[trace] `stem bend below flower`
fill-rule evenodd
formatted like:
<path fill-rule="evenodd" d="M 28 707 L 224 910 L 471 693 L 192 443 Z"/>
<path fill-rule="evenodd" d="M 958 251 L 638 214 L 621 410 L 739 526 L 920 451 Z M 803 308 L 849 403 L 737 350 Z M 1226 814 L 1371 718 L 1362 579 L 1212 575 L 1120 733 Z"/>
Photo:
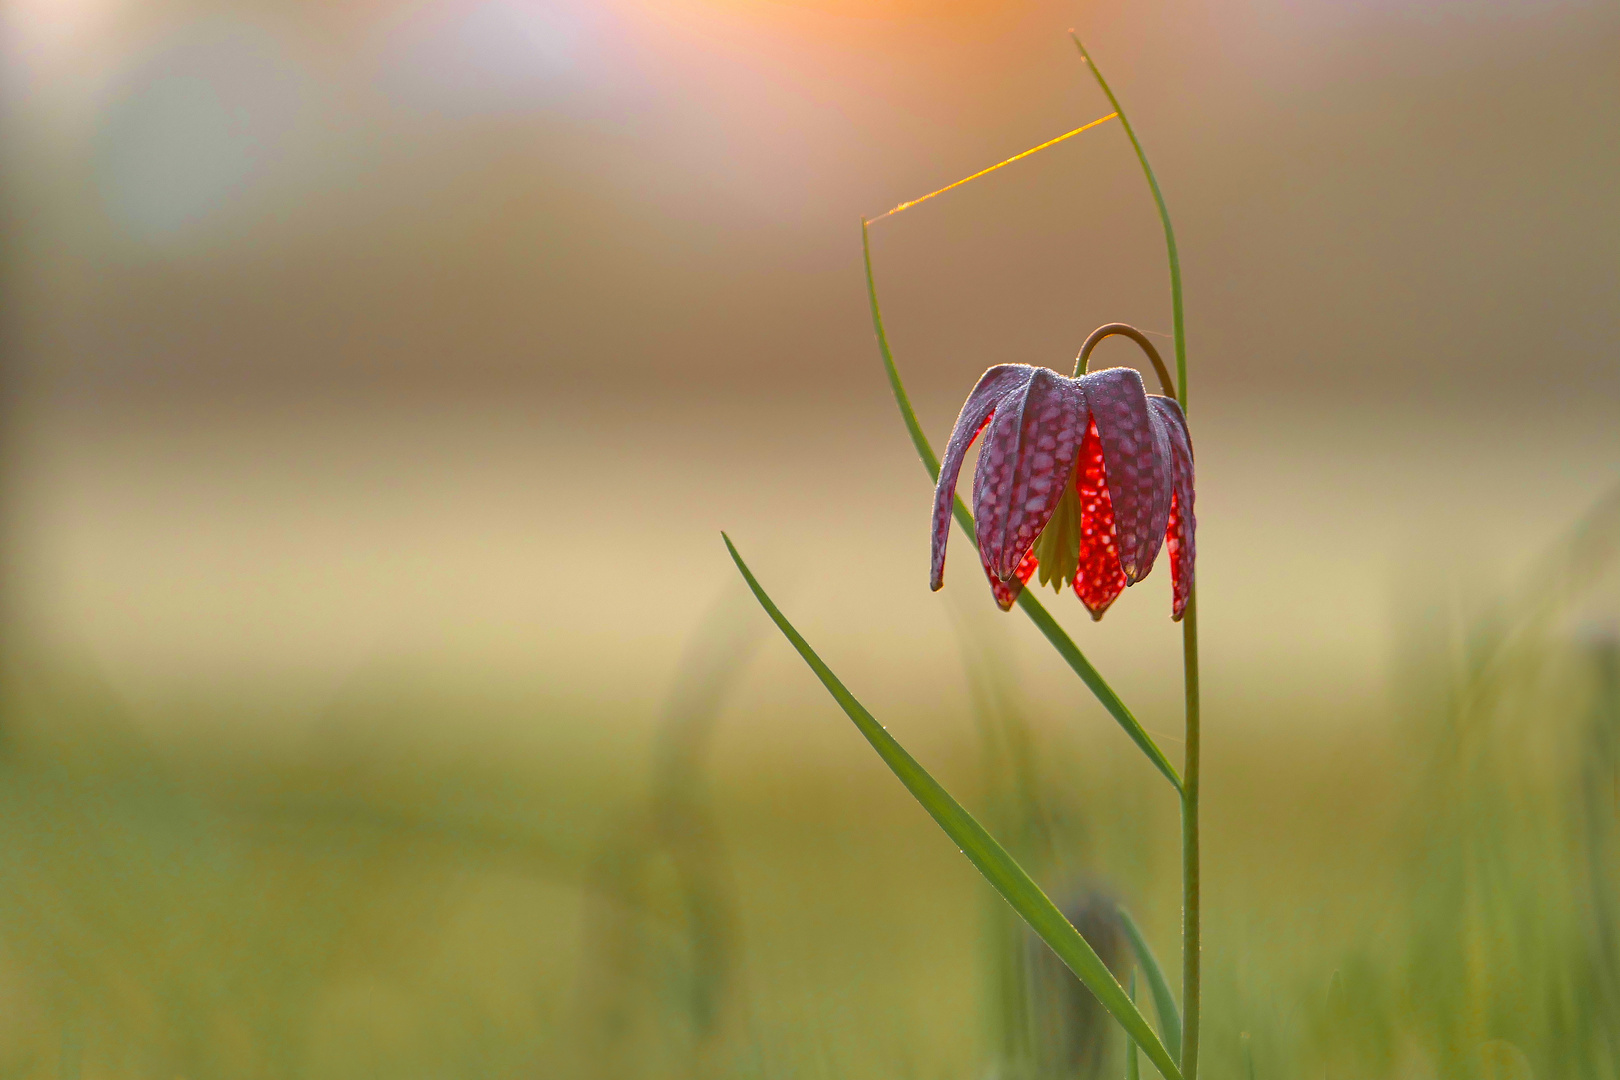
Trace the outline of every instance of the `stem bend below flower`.
<path fill-rule="evenodd" d="M 1116 322 L 1100 326 L 1090 334 L 1082 346 L 1077 359 L 1074 377 L 1085 374 L 1091 353 L 1102 340 L 1111 336 L 1124 336 L 1138 344 L 1152 363 L 1166 396 L 1177 399 L 1176 387 L 1160 354 L 1144 333 L 1130 324 Z"/>

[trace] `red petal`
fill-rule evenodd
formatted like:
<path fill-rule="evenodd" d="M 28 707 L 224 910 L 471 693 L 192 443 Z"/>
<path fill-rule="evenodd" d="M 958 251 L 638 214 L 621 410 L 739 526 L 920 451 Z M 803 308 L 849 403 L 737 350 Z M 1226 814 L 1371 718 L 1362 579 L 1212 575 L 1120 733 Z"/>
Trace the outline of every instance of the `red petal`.
<path fill-rule="evenodd" d="M 1162 420 L 1150 409 L 1140 376 L 1134 369 L 1118 368 L 1091 373 L 1080 380 L 1099 434 L 1102 450 L 1107 460 L 1108 485 L 1114 509 L 1120 563 L 1128 584 L 1141 580 L 1149 573 L 1164 540 L 1172 488 L 1172 466 L 1168 432 Z"/>
<path fill-rule="evenodd" d="M 990 420 L 1000 403 L 1008 394 L 1029 381 L 1036 369 L 1026 365 L 1000 365 L 987 370 L 968 397 L 956 421 L 947 445 L 936 485 L 932 525 L 931 588 L 936 591 L 942 587 L 946 545 L 949 534 L 953 500 L 963 459 L 969 446 Z"/>
<path fill-rule="evenodd" d="M 1126 577 L 1121 567 L 1110 484 L 1096 421 L 1092 418 L 1079 453 L 1079 464 L 1075 471 L 1077 487 L 1081 502 L 1081 533 L 1078 569 L 1074 583 L 1075 592 L 1096 621 L 1127 586 Z"/>
<path fill-rule="evenodd" d="M 981 559 L 1000 579 L 1010 579 L 1048 522 L 1063 493 L 1063 486 L 1072 470 L 1087 418 L 1084 398 L 1076 382 L 1045 369 L 1037 369 L 1028 384 L 1004 397 L 982 445 L 974 485 L 974 507 Z"/>
<path fill-rule="evenodd" d="M 1182 524 L 1179 514 L 1179 493 L 1173 496 L 1167 533 L 1166 546 L 1170 560 L 1173 594 L 1172 619 L 1179 621 L 1184 613 L 1191 586 L 1190 568 L 1192 551 L 1183 538 L 1181 530 Z"/>
<path fill-rule="evenodd" d="M 1016 601 L 1024 586 L 1038 568 L 1038 563 L 1032 551 L 1025 555 L 1013 575 L 1003 582 L 987 565 L 985 571 L 998 607 L 1004 611 L 1010 610 Z"/>
<path fill-rule="evenodd" d="M 1182 411 L 1173 399 L 1154 396 L 1148 402 L 1164 420 L 1169 435 L 1174 475 L 1174 494 L 1167 524 L 1166 543 L 1170 556 L 1173 594 L 1172 618 L 1178 620 L 1183 616 L 1194 579 L 1196 523 L 1195 519 L 1194 466 L 1190 438 Z"/>

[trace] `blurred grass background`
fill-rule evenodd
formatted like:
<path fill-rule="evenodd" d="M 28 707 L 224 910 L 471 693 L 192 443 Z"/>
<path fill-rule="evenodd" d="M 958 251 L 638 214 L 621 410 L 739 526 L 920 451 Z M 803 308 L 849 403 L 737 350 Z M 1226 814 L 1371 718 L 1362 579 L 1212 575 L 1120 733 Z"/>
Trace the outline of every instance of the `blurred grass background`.
<path fill-rule="evenodd" d="M 644 754 L 581 740 L 540 751 L 464 738 L 496 708 L 472 695 L 401 698 L 397 679 L 358 688 L 298 750 L 256 753 L 145 734 L 92 676 L 39 663 L 10 674 L 3 769 L 3 1068 L 16 1075 L 1118 1076 L 1120 1037 L 1110 1030 L 1091 1057 L 1062 1050 L 1076 1017 L 1055 974 L 1004 906 L 896 784 L 862 755 L 764 768 L 716 751 L 726 726 L 766 719 L 737 716 L 733 695 L 764 636 L 760 618 L 732 593 L 698 627 Z M 1612 630 L 1614 564 L 1620 560 L 1620 493 L 1610 492 L 1547 557 L 1524 595 L 1493 598 L 1466 621 L 1437 611 L 1410 623 L 1400 719 L 1326 737 L 1298 729 L 1217 741 L 1211 760 L 1208 976 L 1211 1074 L 1471 1077 L 1616 1076 L 1620 969 L 1620 640 Z M 1108 906 L 1125 902 L 1167 957 L 1176 945 L 1174 808 L 1111 729 L 1088 730 L 1018 688 L 992 618 L 960 625 L 974 738 L 935 743 L 931 756 L 951 783 L 1064 902 L 1094 909 L 1085 926 L 1107 956 Z M 542 705 L 506 702 L 547 729 L 559 723 Z M 627 718 L 585 712 L 567 718 L 580 726 L 623 724 Z"/>
<path fill-rule="evenodd" d="M 1620 21 L 1606 4 L 971 0 L 398 0 L 334 4 L 12 0 L 0 6 L 1 541 L 0 612 L 0 1071 L 27 1076 L 1008 1076 L 1069 1072 L 1064 998 L 1005 913 L 742 598 L 716 534 L 730 528 L 784 607 L 861 698 L 1070 904 L 1123 901 L 1174 966 L 1177 820 L 1160 782 L 1022 619 L 998 617 L 959 551 L 941 596 L 923 588 L 928 491 L 886 394 L 864 305 L 855 223 L 1106 112 L 1062 32 L 1076 25 L 1132 111 L 1175 213 L 1186 262 L 1206 658 L 1209 1076 L 1606 1077 L 1620 1069 L 1613 494 L 1620 449 L 1620 217 L 1612 193 L 1620 162 Z M 1113 318 L 1169 329 L 1158 228 L 1122 135 L 1109 125 L 873 228 L 878 278 L 900 364 L 936 443 L 975 375 L 991 362 L 1065 363 L 1090 327 Z M 1066 600 L 1054 610 L 1175 758 L 1180 687 L 1167 581 L 1152 577 L 1094 627 Z"/>

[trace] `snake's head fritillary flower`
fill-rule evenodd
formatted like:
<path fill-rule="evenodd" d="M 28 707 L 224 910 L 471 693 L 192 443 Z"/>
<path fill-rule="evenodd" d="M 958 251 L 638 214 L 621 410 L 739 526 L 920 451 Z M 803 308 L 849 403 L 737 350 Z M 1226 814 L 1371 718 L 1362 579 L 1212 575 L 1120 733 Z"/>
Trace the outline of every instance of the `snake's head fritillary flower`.
<path fill-rule="evenodd" d="M 1173 595 L 1172 618 L 1180 620 L 1190 594 L 1194 570 L 1194 477 L 1192 449 L 1183 412 L 1174 398 L 1146 394 L 1140 374 L 1129 368 L 1107 369 L 1071 379 L 1046 368 L 1002 364 L 987 371 L 966 400 L 947 445 L 936 489 L 933 518 L 931 588 L 941 588 L 953 499 L 965 453 L 972 442 L 987 429 L 974 477 L 973 502 L 981 560 L 998 606 L 1007 611 L 1033 575 L 1058 590 L 1070 583 L 1094 619 L 1099 619 L 1124 589 L 1148 576 L 1162 546 L 1169 547 Z"/>

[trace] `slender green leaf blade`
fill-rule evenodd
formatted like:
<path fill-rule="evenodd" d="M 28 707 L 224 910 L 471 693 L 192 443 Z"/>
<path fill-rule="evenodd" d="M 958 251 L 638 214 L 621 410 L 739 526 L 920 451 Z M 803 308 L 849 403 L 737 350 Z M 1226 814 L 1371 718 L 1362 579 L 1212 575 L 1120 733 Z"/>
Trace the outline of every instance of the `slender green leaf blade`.
<path fill-rule="evenodd" d="M 1181 1074 L 1157 1035 L 1090 945 L 999 843 L 918 763 L 854 697 L 774 604 L 747 566 L 728 536 L 722 534 L 731 556 L 757 600 L 836 701 L 903 784 L 989 882 L 1097 997 L 1155 1064 L 1167 1080 L 1181 1080 Z"/>
<path fill-rule="evenodd" d="M 1179 1061 L 1182 1038 L 1182 1025 L 1178 1007 L 1163 970 L 1141 930 L 1124 907 L 1118 907 L 1118 913 L 1137 960 L 1147 979 L 1166 1044 Z"/>
<path fill-rule="evenodd" d="M 1113 107 L 1134 149 L 1154 197 L 1165 236 L 1171 282 L 1173 327 L 1177 373 L 1176 394 L 1184 412 L 1188 411 L 1187 375 L 1181 274 L 1178 248 L 1167 206 L 1156 177 L 1128 117 L 1101 72 L 1078 36 L 1071 31 L 1071 37 L 1084 61 Z"/>
<path fill-rule="evenodd" d="M 1127 1038 L 1126 1049 L 1126 1067 L 1125 1072 L 1126 1080 L 1140 1080 L 1140 1070 L 1136 1044 Z M 1134 1004 L 1136 1000 L 1136 972 L 1134 966 L 1130 975 L 1129 995 Z"/>
<path fill-rule="evenodd" d="M 1030 589 L 1019 595 L 1018 604 L 1131 739 L 1180 793 L 1184 786 L 1175 768 L 1123 702 Z M 940 464 L 916 416 L 893 358 L 882 319 L 871 261 L 868 223 L 863 220 L 863 251 L 872 318 L 885 368 L 899 411 L 919 455 L 932 480 L 937 481 Z M 972 515 L 959 496 L 954 503 L 954 518 L 973 544 L 977 543 Z"/>

